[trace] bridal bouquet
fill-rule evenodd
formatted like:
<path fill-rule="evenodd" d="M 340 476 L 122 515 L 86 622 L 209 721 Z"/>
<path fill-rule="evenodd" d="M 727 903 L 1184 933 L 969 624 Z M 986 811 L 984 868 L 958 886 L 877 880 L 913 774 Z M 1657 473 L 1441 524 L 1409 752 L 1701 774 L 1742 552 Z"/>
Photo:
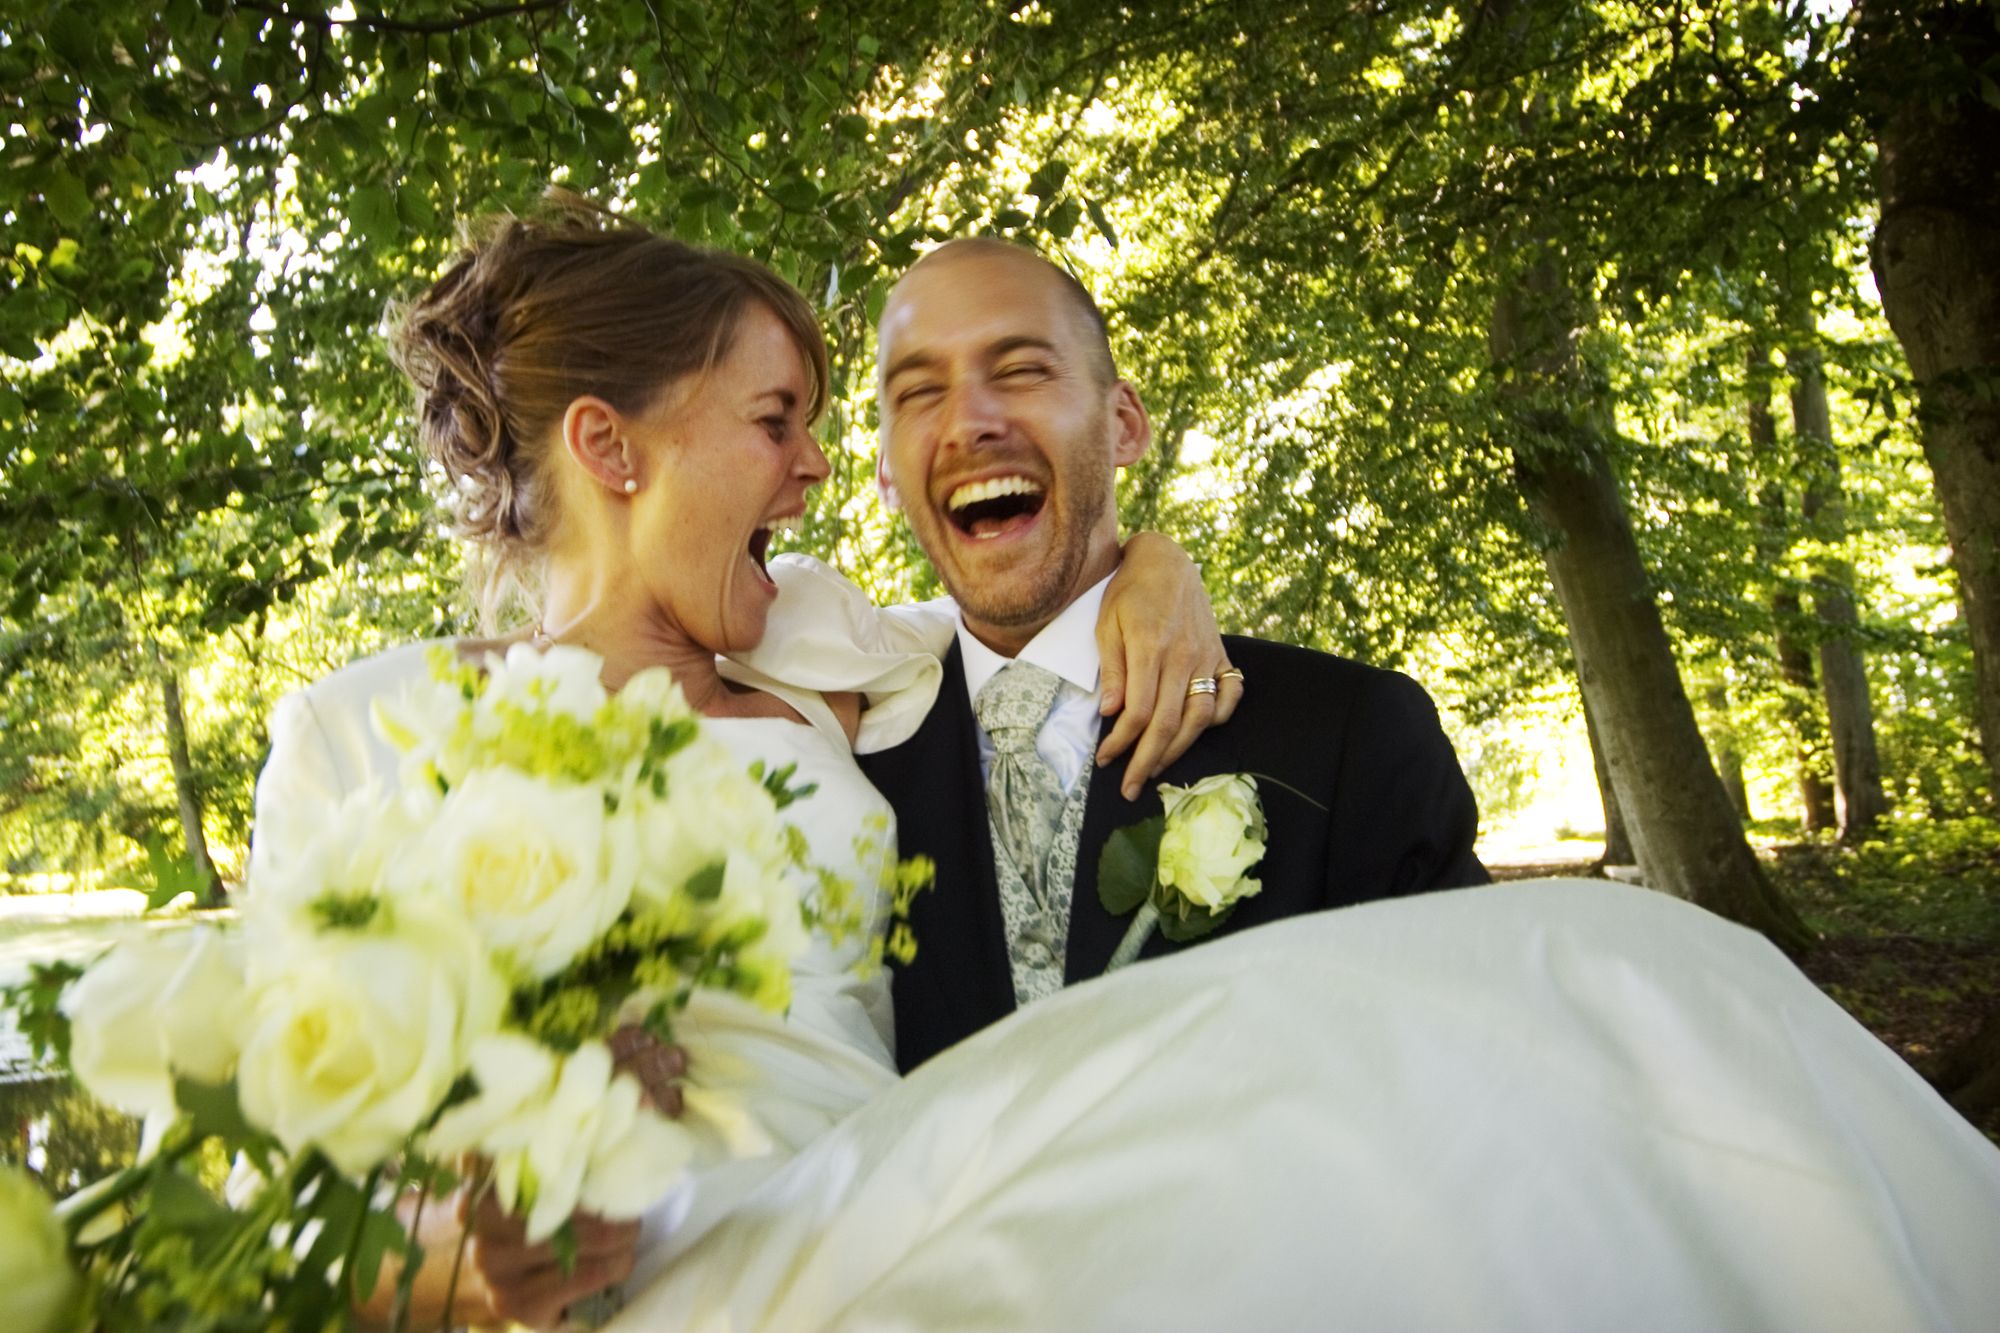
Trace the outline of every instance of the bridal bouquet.
<path fill-rule="evenodd" d="M 634 1078 L 615 1074 L 607 1034 L 633 1021 L 670 1040 L 672 1016 L 699 987 L 732 993 L 775 1011 L 787 1006 L 791 964 L 814 926 L 838 934 L 859 925 L 853 887 L 829 875 L 803 876 L 804 838 L 781 820 L 790 774 L 746 766 L 706 735 L 665 670 L 641 673 L 613 696 L 599 683 L 599 659 L 577 649 L 515 650 L 480 667 L 440 649 L 423 688 L 377 707 L 376 727 L 403 754 L 396 782 L 358 791 L 283 845 L 260 845 L 238 922 L 157 931 L 118 946 L 86 970 L 46 966 L 15 997 L 25 1031 L 101 1100 L 147 1118 L 139 1164 L 81 1190 L 58 1208 L 80 1290 L 61 1326 L 323 1327 L 375 1288 L 385 1255 L 399 1256 L 405 1282 L 417 1269 L 412 1215 L 471 1176 L 561 1251 L 572 1211 L 636 1217 L 704 1153 L 755 1151 L 760 1137 L 738 1107 L 690 1082 L 678 1122 L 654 1112 Z M 229 1203 L 211 1186 L 233 1158 Z"/>

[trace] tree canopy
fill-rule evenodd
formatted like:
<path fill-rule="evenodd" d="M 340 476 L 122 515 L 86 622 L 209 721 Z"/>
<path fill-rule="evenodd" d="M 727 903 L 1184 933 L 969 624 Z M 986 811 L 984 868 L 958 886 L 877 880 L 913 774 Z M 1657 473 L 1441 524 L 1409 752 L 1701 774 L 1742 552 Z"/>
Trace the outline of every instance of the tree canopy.
<path fill-rule="evenodd" d="M 1889 296 L 1913 262 L 1884 259 L 1886 144 L 1917 181 L 1923 153 L 1987 126 L 2000 102 L 1992 13 L 1957 0 L 1844 6 L 1774 0 L 1306 4 L 792 0 L 354 4 L 6 2 L 0 24 L 0 210 L 8 245 L 0 308 L 1 844 L 11 870 L 91 868 L 212 840 L 225 875 L 240 857 L 264 714 L 277 695 L 363 650 L 468 624 L 401 385 L 384 351 L 385 312 L 441 270 L 459 224 L 565 183 L 658 229 L 767 260 L 819 305 L 834 356 L 833 472 L 799 540 L 886 597 L 931 591 L 930 575 L 873 496 L 872 320 L 897 272 L 935 241 L 982 231 L 1030 240 L 1076 270 L 1107 306 L 1120 365 L 1152 408 L 1158 445 L 1124 482 L 1127 522 L 1164 528 L 1202 559 L 1226 624 L 1415 671 L 1447 705 L 1469 764 L 1502 783 L 1501 723 L 1526 700 L 1583 694 L 1644 859 L 1681 889 L 1740 879 L 1715 905 L 1786 936 L 1784 909 L 1758 887 L 1723 795 L 1730 767 L 1824 782 L 1862 824 L 1868 779 L 1834 748 L 1853 711 L 1828 688 L 1853 656 L 1888 806 L 1948 815 L 1990 801 L 2000 749 L 2000 643 L 1982 638 L 2000 574 L 1992 510 L 1950 498 L 1990 430 L 1993 323 L 1941 343 Z M 1949 284 L 1980 291 L 2000 261 L 1929 241 Z"/>

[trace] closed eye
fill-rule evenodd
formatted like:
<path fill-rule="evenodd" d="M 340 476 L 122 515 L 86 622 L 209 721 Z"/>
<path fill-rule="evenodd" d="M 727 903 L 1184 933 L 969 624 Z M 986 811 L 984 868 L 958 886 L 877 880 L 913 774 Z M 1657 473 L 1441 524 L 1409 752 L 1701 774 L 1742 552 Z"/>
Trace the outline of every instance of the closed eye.
<path fill-rule="evenodd" d="M 897 394 L 895 401 L 899 406 L 914 403 L 921 399 L 933 397 L 941 391 L 941 386 L 928 382 L 922 382 L 906 387 Z"/>
<path fill-rule="evenodd" d="M 1031 363 L 1018 363 L 1002 367 L 996 374 L 997 379 L 1018 383 L 1025 383 L 1047 378 L 1050 372 L 1047 366 L 1038 362 Z"/>
<path fill-rule="evenodd" d="M 788 418 L 781 416 L 771 416 L 761 419 L 760 423 L 765 429 L 774 443 L 782 443 L 789 434 L 790 426 Z"/>

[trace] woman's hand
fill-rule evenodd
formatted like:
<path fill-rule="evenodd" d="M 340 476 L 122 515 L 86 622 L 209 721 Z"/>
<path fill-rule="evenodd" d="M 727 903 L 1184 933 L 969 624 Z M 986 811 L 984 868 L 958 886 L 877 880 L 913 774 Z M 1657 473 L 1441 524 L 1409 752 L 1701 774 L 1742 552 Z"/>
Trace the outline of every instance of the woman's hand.
<path fill-rule="evenodd" d="M 466 1267 L 477 1274 L 485 1290 L 487 1311 L 494 1320 L 508 1321 L 534 1328 L 550 1328 L 560 1323 L 567 1306 L 626 1280 L 634 1269 L 640 1222 L 613 1222 L 579 1211 L 567 1221 L 574 1241 L 573 1255 L 560 1256 L 553 1242 L 527 1243 L 524 1221 L 505 1210 L 492 1190 L 482 1191 L 475 1206 L 461 1193 L 459 1211 L 460 1225 L 470 1224 Z"/>
<path fill-rule="evenodd" d="M 633 1270 L 640 1223 L 614 1222 L 580 1211 L 568 1219 L 576 1247 L 568 1270 L 552 1243 L 527 1244 L 524 1221 L 507 1213 L 492 1190 L 464 1185 L 451 1197 L 415 1214 L 416 1198 L 406 1198 L 399 1207 L 405 1227 L 414 1229 L 424 1257 L 412 1287 L 408 1321 L 415 1326 L 438 1324 L 447 1308 L 459 1325 L 509 1321 L 531 1327 L 554 1327 L 567 1306 L 625 1280 Z M 638 1025 L 624 1025 L 607 1038 L 616 1069 L 639 1080 L 649 1103 L 661 1114 L 677 1118 L 683 1109 L 679 1083 L 688 1068 L 684 1049 L 662 1042 Z M 392 1257 L 385 1262 L 375 1289 L 356 1309 L 366 1326 L 387 1325 L 393 1314 L 399 1267 Z M 461 1243 L 465 1247 L 463 1264 L 456 1262 Z"/>
<path fill-rule="evenodd" d="M 1097 763 L 1106 763 L 1136 743 L 1121 790 L 1127 799 L 1135 799 L 1146 783 L 1182 755 L 1204 729 L 1228 721 L 1243 694 L 1241 674 L 1223 675 L 1231 669 L 1199 569 L 1176 543 L 1156 533 L 1139 533 L 1126 543 L 1120 568 L 1107 589 L 1096 632 L 1101 654 L 1101 713 L 1121 715 L 1098 749 Z M 1190 683 L 1215 677 L 1217 692 L 1188 694 Z"/>
<path fill-rule="evenodd" d="M 616 1072 L 631 1074 L 640 1084 L 650 1105 L 667 1118 L 678 1118 L 684 1108 L 679 1083 L 687 1071 L 687 1055 L 683 1048 L 661 1042 L 644 1028 L 636 1024 L 626 1024 L 614 1030 L 607 1040 Z"/>
<path fill-rule="evenodd" d="M 508 1213 L 492 1189 L 468 1183 L 419 1211 L 417 1196 L 406 1196 L 397 1207 L 404 1225 L 422 1249 L 422 1263 L 411 1281 L 404 1321 L 407 1327 L 437 1327 L 448 1317 L 455 1327 L 509 1321 L 537 1328 L 555 1327 L 566 1307 L 626 1279 L 634 1267 L 640 1223 L 612 1222 L 579 1211 L 568 1219 L 576 1247 L 568 1271 L 552 1242 L 528 1245 L 523 1220 Z M 395 1319 L 401 1266 L 393 1255 L 385 1259 L 372 1292 L 358 1302 L 355 1313 L 362 1328 L 387 1329 Z"/>
<path fill-rule="evenodd" d="M 559 1323 L 566 1306 L 625 1280 L 633 1269 L 640 1226 L 637 1221 L 613 1222 L 579 1211 L 568 1220 L 576 1247 L 567 1264 L 550 1243 L 527 1244 L 524 1223 L 502 1208 L 489 1190 L 472 1213 L 471 1260 L 487 1292 L 493 1316 L 537 1328 Z M 662 1042 L 640 1025 L 627 1024 L 616 1029 L 607 1040 L 616 1071 L 633 1076 L 645 1090 L 647 1100 L 660 1114 L 678 1118 L 683 1106 L 679 1083 L 688 1068 L 684 1049 Z M 462 1198 L 459 1211 L 463 1220 L 467 1208 Z"/>

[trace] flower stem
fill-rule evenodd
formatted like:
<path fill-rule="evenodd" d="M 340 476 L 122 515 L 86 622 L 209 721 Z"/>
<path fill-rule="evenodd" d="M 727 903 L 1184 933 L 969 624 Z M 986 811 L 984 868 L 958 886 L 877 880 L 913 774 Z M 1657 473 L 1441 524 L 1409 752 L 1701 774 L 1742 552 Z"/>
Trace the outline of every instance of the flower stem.
<path fill-rule="evenodd" d="M 1124 936 L 1105 969 L 1107 974 L 1121 968 L 1135 960 L 1152 932 L 1159 918 L 1159 912 L 1149 898 L 1139 906 Z"/>
<path fill-rule="evenodd" d="M 1288 792 L 1323 813 L 1328 813 L 1328 807 L 1292 785 L 1270 775 L 1254 771 L 1248 771 L 1245 775 L 1274 785 Z"/>
<path fill-rule="evenodd" d="M 368 1174 L 361 1187 L 361 1200 L 353 1230 L 343 1259 L 341 1280 L 344 1297 L 344 1308 L 352 1310 L 360 1299 L 364 1299 L 373 1292 L 358 1291 L 355 1271 L 374 1202 L 374 1195 L 384 1170 L 378 1166 Z"/>
<path fill-rule="evenodd" d="M 126 1202 L 160 1174 L 191 1153 L 199 1142 L 187 1130 L 188 1123 L 183 1116 L 169 1132 L 154 1156 L 121 1170 L 115 1175 L 76 1192 L 56 1207 L 56 1214 L 66 1228 L 71 1241 L 75 1243 L 92 1221 L 105 1212 Z"/>

